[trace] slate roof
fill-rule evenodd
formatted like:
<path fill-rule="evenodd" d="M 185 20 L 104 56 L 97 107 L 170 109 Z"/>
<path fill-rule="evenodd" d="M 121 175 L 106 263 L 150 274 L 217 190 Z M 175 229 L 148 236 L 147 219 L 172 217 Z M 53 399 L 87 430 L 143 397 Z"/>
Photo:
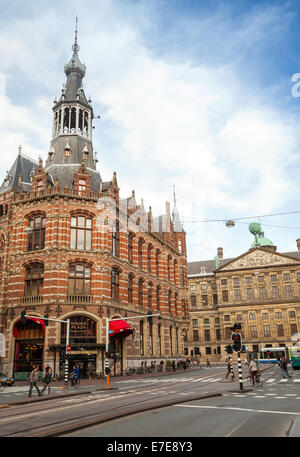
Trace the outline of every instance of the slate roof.
<path fill-rule="evenodd" d="M 11 168 L 8 173 L 3 182 L 0 188 L 0 194 L 14 190 L 17 190 L 18 186 L 19 178 L 21 174 L 22 190 L 26 192 L 30 192 L 32 187 L 30 176 L 31 172 L 35 172 L 38 166 L 38 162 L 32 159 L 21 153 L 19 153 Z"/>

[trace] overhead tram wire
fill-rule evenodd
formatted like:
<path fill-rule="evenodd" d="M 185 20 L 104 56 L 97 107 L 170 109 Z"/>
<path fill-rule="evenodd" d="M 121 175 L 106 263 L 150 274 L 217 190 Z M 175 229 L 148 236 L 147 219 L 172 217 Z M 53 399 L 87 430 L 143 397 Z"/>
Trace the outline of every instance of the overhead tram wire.
<path fill-rule="evenodd" d="M 235 218 L 217 219 L 197 220 L 185 220 L 183 219 L 182 223 L 198 223 L 217 222 L 226 222 L 229 220 L 235 221 L 239 221 L 249 219 L 257 219 L 265 217 L 270 217 L 279 216 L 283 215 L 300 213 L 300 210 L 296 211 L 294 211 L 279 213 L 252 216 Z"/>

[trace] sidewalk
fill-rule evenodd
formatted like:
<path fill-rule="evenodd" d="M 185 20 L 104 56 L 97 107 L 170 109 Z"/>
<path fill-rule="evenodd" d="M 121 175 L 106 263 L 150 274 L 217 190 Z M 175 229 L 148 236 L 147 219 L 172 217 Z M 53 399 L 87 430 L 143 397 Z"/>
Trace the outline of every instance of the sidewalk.
<path fill-rule="evenodd" d="M 110 376 L 110 384 L 114 384 L 116 382 L 139 379 L 155 377 L 175 375 L 202 369 L 201 367 L 195 366 L 197 367 L 192 367 L 185 369 L 187 370 L 181 369 L 177 370 L 177 368 L 175 372 L 173 370 L 169 371 L 159 372 L 140 374 L 118 376 L 114 377 L 115 376 Z M 80 379 L 80 387 L 95 386 L 103 385 L 106 386 L 106 378 L 104 379 L 95 379 L 91 380 L 87 379 Z M 52 387 L 61 387 L 65 385 L 64 381 L 53 381 L 51 384 Z M 14 386 L 28 386 L 28 381 L 16 381 Z M 38 385 L 42 385 L 42 382 L 39 382 Z"/>

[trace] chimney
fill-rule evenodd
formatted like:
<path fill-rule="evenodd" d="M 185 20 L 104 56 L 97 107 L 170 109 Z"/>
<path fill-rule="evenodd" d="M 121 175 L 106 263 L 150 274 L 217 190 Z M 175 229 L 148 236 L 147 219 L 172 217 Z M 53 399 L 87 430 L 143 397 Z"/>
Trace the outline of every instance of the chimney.
<path fill-rule="evenodd" d="M 217 254 L 219 258 L 219 259 L 223 259 L 223 248 L 221 247 L 220 246 L 217 250 Z"/>
<path fill-rule="evenodd" d="M 300 239 L 298 239 L 296 240 L 297 246 L 298 251 L 300 251 Z"/>

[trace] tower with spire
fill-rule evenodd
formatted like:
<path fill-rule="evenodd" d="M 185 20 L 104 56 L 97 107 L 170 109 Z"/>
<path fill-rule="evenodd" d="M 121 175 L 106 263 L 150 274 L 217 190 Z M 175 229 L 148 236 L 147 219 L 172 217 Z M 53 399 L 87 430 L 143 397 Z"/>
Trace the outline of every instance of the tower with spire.
<path fill-rule="evenodd" d="M 93 127 L 92 123 L 94 116 L 91 101 L 87 99 L 83 87 L 83 81 L 86 71 L 86 66 L 79 60 L 78 29 L 78 18 L 76 18 L 75 40 L 72 48 L 73 54 L 69 62 L 65 65 L 64 69 L 67 79 L 63 86 L 61 95 L 58 101 L 54 100 L 53 113 L 53 122 L 51 143 L 46 163 L 45 170 L 51 177 L 53 182 L 58 181 L 62 185 L 72 187 L 74 179 L 74 174 L 83 162 L 92 177 L 91 182 L 91 190 L 98 193 L 101 183 L 101 178 L 99 173 L 96 169 L 96 164 L 94 158 L 92 138 Z"/>

